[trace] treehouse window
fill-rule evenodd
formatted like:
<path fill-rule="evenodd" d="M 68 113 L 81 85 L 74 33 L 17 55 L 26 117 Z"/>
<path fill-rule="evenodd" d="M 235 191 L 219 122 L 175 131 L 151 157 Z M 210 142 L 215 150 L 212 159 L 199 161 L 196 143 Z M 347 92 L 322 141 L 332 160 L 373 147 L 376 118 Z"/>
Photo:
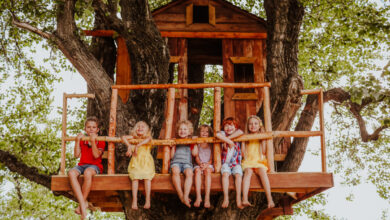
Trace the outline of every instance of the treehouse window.
<path fill-rule="evenodd" d="M 253 83 L 254 81 L 254 73 L 253 64 L 244 64 L 240 63 L 238 64 L 234 64 L 234 81 L 237 83 Z M 242 88 L 236 88 L 235 91 L 235 93 L 253 93 L 255 92 L 253 88 L 244 89 Z"/>
<path fill-rule="evenodd" d="M 207 6 L 193 6 L 193 23 L 209 23 L 209 7 Z"/>

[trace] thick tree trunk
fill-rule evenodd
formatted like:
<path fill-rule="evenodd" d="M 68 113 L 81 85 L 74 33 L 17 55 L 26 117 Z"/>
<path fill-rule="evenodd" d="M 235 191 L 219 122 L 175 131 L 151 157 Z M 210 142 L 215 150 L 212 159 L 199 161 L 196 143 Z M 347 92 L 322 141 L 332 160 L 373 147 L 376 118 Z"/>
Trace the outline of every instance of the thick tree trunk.
<path fill-rule="evenodd" d="M 272 127 L 273 130 L 287 130 L 289 129 L 298 109 L 301 105 L 301 97 L 300 92 L 303 88 L 303 84 L 302 80 L 298 74 L 298 38 L 304 12 L 304 8 L 300 2 L 296 0 L 265 0 L 264 5 L 267 16 L 267 64 L 266 75 L 267 81 L 271 81 L 271 87 L 270 91 L 271 95 Z M 282 139 L 274 139 L 274 145 L 277 149 Z"/>

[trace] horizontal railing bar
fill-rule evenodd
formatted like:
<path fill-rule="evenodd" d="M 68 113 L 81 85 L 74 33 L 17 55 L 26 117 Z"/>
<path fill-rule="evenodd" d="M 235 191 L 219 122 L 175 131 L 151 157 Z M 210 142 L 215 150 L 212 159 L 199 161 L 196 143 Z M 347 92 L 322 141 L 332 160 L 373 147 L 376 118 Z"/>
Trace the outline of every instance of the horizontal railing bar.
<path fill-rule="evenodd" d="M 270 87 L 272 83 L 268 82 L 263 82 L 265 83 L 215 83 L 193 84 L 150 84 L 128 85 L 114 85 L 113 84 L 112 89 L 124 90 L 125 89 L 129 90 L 138 89 L 166 89 L 170 88 L 187 89 L 192 89 L 211 88 L 215 87 L 228 88 L 253 88 Z"/>
<path fill-rule="evenodd" d="M 90 93 L 84 94 L 66 94 L 65 92 L 64 97 L 67 98 L 85 98 L 83 97 L 88 98 L 95 98 L 95 95 L 93 94 L 88 94 Z"/>
<path fill-rule="evenodd" d="M 301 95 L 318 94 L 322 91 L 319 89 L 312 89 L 310 90 L 301 90 Z"/>
<path fill-rule="evenodd" d="M 323 135 L 321 131 L 275 131 L 271 132 L 266 132 L 258 134 L 249 134 L 243 135 L 232 140 L 236 141 L 245 141 L 261 139 L 269 139 L 277 137 L 302 137 L 319 136 Z M 153 139 L 151 142 L 152 145 L 166 145 L 187 144 L 213 143 L 222 143 L 222 141 L 216 138 L 212 137 L 206 138 L 182 139 Z M 95 139 L 99 141 L 104 141 L 116 143 L 121 143 L 122 139 L 118 137 L 99 136 Z M 128 139 L 129 143 L 134 144 L 140 143 L 144 139 Z M 76 137 L 69 137 L 64 138 L 65 141 L 75 141 Z M 85 141 L 90 140 L 90 137 L 83 137 L 81 140 Z"/>

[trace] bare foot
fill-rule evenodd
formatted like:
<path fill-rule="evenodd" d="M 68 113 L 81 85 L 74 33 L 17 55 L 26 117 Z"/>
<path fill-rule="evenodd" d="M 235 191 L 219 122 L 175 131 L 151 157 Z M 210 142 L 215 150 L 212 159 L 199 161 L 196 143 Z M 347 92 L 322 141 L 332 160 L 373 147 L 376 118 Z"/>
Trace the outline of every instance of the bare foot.
<path fill-rule="evenodd" d="M 81 214 L 80 206 L 78 206 L 75 210 L 74 212 L 79 215 Z"/>
<path fill-rule="evenodd" d="M 210 202 L 209 200 L 205 200 L 204 207 L 206 208 L 210 208 L 211 207 Z"/>
<path fill-rule="evenodd" d="M 248 201 L 243 201 L 242 204 L 242 206 L 247 207 L 248 206 L 252 206 L 252 204 Z"/>
<path fill-rule="evenodd" d="M 275 205 L 273 201 L 270 201 L 268 204 L 268 208 L 272 208 L 276 206 Z"/>
<path fill-rule="evenodd" d="M 200 202 L 201 204 L 202 200 L 201 198 L 197 198 L 194 204 L 194 207 L 200 207 Z"/>
<path fill-rule="evenodd" d="M 134 210 L 137 210 L 138 208 L 137 201 L 132 200 L 134 201 L 132 201 L 132 206 L 130 207 Z"/>
<path fill-rule="evenodd" d="M 227 208 L 229 205 L 229 200 L 228 199 L 224 199 L 222 204 L 221 207 L 223 208 Z"/>
<path fill-rule="evenodd" d="M 236 204 L 237 202 L 237 206 L 239 209 L 243 209 L 244 207 L 241 202 L 242 201 L 237 201 Z"/>
<path fill-rule="evenodd" d="M 145 202 L 145 204 L 143 208 L 145 209 L 149 209 L 151 206 L 150 202 Z"/>
<path fill-rule="evenodd" d="M 191 198 L 190 200 L 187 196 L 187 198 L 183 198 L 184 202 L 184 203 L 187 207 L 191 208 L 191 203 L 190 205 L 191 201 Z"/>

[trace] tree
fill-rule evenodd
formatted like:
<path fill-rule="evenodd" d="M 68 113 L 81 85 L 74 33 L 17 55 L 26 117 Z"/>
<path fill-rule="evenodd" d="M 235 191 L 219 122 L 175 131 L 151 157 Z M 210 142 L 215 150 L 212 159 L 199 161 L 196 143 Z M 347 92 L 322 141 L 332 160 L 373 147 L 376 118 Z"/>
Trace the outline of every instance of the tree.
<path fill-rule="evenodd" d="M 3 35 L 1 41 L 3 65 L 1 70 L 5 77 L 0 80 L 6 80 L 6 71 L 20 71 L 19 76 L 35 83 L 26 89 L 16 88 L 14 100 L 23 99 L 16 107 L 8 100 L 8 108 L 0 109 L 6 113 L 14 113 L 8 117 L 2 117 L 3 124 L 16 126 L 1 126 L 3 139 L 1 143 L 0 160 L 9 170 L 47 187 L 50 182 L 49 175 L 56 172 L 56 165 L 49 163 L 47 157 L 42 163 L 23 157 L 22 153 L 29 152 L 37 146 L 54 146 L 48 150 L 48 157 L 59 157 L 54 145 L 59 143 L 54 133 L 28 123 L 16 118 L 22 116 L 42 125 L 59 125 L 44 118 L 51 111 L 45 106 L 49 101 L 50 85 L 57 78 L 35 64 L 26 54 L 25 50 L 35 46 L 42 46 L 51 50 L 54 55 L 46 60 L 59 72 L 60 68 L 74 68 L 87 82 L 88 90 L 96 94 L 96 100 L 88 104 L 88 113 L 103 119 L 103 130 L 107 132 L 111 91 L 110 87 L 113 83 L 114 66 L 116 53 L 113 39 L 85 38 L 82 33 L 82 29 L 112 29 L 125 39 L 131 58 L 134 84 L 169 83 L 172 79 L 169 70 L 169 52 L 151 18 L 150 9 L 167 1 L 154 1 L 149 5 L 147 1 L 111 0 L 103 1 L 99 0 L 87 1 L 66 0 L 53 2 L 43 0 L 39 1 L 4 1 L 0 3 Z M 359 57 L 364 56 L 370 62 L 377 57 L 372 57 L 381 47 L 388 48 L 389 29 L 388 8 L 379 8 L 364 1 L 349 1 L 353 8 L 344 6 L 345 2 L 308 1 L 286 0 L 282 1 L 264 0 L 264 11 L 267 18 L 267 80 L 272 82 L 271 99 L 273 130 L 288 130 L 295 124 L 295 130 L 311 130 L 318 107 L 316 98 L 309 95 L 302 111 L 302 98 L 300 94 L 301 89 L 321 86 L 325 88 L 325 101 L 336 103 L 337 115 L 352 115 L 357 121 L 363 143 L 356 137 L 349 137 L 349 142 L 334 144 L 337 153 L 350 155 L 354 163 L 359 164 L 359 155 L 353 153 L 356 148 L 348 146 L 362 146 L 367 145 L 365 155 L 372 155 L 371 144 L 382 150 L 390 140 L 381 133 L 388 132 L 390 99 L 388 90 L 389 74 L 388 66 L 383 71 L 381 83 L 375 75 L 362 74 L 374 66 L 369 63 L 360 62 Z M 155 137 L 159 134 L 163 118 L 163 105 L 166 94 L 162 91 L 143 91 L 133 92 L 128 103 L 118 103 L 117 122 L 117 135 L 124 135 L 139 119 L 150 122 Z M 177 196 L 155 195 L 152 206 L 160 212 L 134 212 L 130 210 L 130 193 L 121 191 L 120 196 L 127 218 L 177 217 L 182 215 L 212 218 L 253 218 L 265 207 L 257 206 L 241 211 L 231 206 L 228 211 L 217 207 L 211 210 L 176 209 L 178 202 Z M 297 171 L 300 165 L 307 145 L 307 138 L 296 138 L 279 171 Z M 128 161 L 124 154 L 125 148 L 119 145 L 116 149 L 116 173 L 125 173 Z M 382 196 L 388 199 L 388 170 L 384 169 L 385 178 L 381 179 L 373 172 L 372 181 L 376 183 Z M 353 83 L 351 87 L 333 88 L 339 80 L 340 73 Z M 369 134 L 365 120 L 375 118 L 373 133 Z M 257 204 L 265 204 L 261 193 L 253 196 Z M 259 7 L 255 1 L 247 1 L 248 7 Z M 218 204 L 221 196 L 217 195 L 212 198 L 214 204 Z M 31 112 L 24 109 L 26 102 L 31 104 Z M 379 156 L 372 164 L 379 163 L 384 159 Z M 344 58 L 339 53 L 349 53 Z M 64 61 L 69 60 L 71 67 Z M 1 101 L 6 102 L 3 94 Z M 42 139 L 47 141 L 39 144 Z"/>

